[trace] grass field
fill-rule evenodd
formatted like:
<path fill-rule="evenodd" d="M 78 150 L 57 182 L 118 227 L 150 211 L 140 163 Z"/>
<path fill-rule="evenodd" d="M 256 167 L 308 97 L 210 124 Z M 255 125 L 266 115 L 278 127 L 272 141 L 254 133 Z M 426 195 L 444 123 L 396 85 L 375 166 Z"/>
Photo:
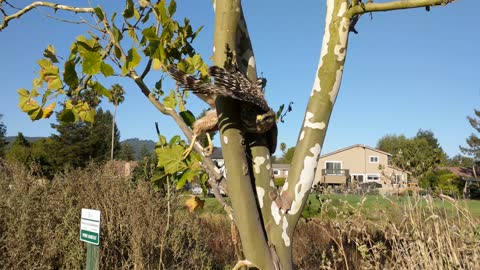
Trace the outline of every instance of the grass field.
<path fill-rule="evenodd" d="M 318 200 L 315 195 L 311 194 L 306 208 L 304 209 L 303 216 L 308 218 L 325 217 L 335 218 L 339 212 L 345 211 L 350 212 L 356 208 L 362 208 L 362 212 L 371 219 L 377 219 L 382 218 L 377 216 L 380 211 L 389 214 L 399 213 L 401 207 L 409 205 L 421 207 L 426 205 L 426 198 L 403 196 L 360 195 L 344 194 L 335 194 L 321 195 Z M 458 200 L 457 204 L 469 210 L 473 217 L 480 218 L 480 200 Z M 205 199 L 205 204 L 202 213 L 217 214 L 224 214 L 224 211 L 216 199 L 211 197 Z M 441 209 L 445 209 L 446 213 L 451 213 L 455 207 L 454 203 L 438 198 L 434 198 L 434 205 Z"/>

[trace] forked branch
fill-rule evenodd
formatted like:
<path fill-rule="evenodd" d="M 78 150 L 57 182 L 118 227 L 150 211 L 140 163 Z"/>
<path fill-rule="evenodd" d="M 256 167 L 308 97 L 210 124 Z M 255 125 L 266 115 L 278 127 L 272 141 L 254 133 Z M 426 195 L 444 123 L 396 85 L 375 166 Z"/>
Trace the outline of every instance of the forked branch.
<path fill-rule="evenodd" d="M 47 7 L 55 10 L 62 10 L 69 11 L 77 13 L 93 13 L 95 12 L 94 8 L 88 7 L 76 7 L 58 4 L 49 2 L 37 1 L 32 3 L 21 9 L 15 13 L 4 17 L 2 22 L 0 25 L 0 32 L 8 26 L 9 21 L 20 18 L 23 15 L 37 7 Z"/>
<path fill-rule="evenodd" d="M 433 6 L 446 5 L 455 1 L 456 0 L 411 0 L 407 1 L 396 1 L 380 3 L 375 3 L 371 2 L 363 3 L 360 5 L 353 5 L 347 12 L 347 17 L 351 18 L 355 15 L 371 12 L 391 11 L 392 10 L 406 9 Z"/>

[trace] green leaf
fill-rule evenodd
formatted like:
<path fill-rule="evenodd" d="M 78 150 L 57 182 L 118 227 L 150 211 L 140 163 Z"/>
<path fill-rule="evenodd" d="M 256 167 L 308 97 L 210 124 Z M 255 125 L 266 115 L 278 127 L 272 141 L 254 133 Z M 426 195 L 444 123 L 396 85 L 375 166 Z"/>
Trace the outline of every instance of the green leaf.
<path fill-rule="evenodd" d="M 169 145 L 173 146 L 173 145 L 177 144 L 181 141 L 181 137 L 178 135 L 176 135 L 172 137 L 169 142 Z"/>
<path fill-rule="evenodd" d="M 113 24 L 113 28 L 112 32 L 114 37 L 114 39 L 116 42 L 120 42 L 123 38 L 123 35 L 121 31 L 114 25 Z"/>
<path fill-rule="evenodd" d="M 168 7 L 168 11 L 170 16 L 173 16 L 176 11 L 176 4 L 175 0 L 171 0 L 169 5 Z"/>
<path fill-rule="evenodd" d="M 78 76 L 75 69 L 75 62 L 72 60 L 68 60 L 70 61 L 66 61 L 64 67 L 63 79 L 66 84 L 72 89 L 76 88 L 78 85 Z"/>
<path fill-rule="evenodd" d="M 101 84 L 97 81 L 92 85 L 92 89 L 101 95 L 108 98 L 108 99 L 112 99 L 112 93 L 109 91 Z"/>
<path fill-rule="evenodd" d="M 134 16 L 138 21 L 140 19 L 140 15 L 139 11 L 135 8 L 134 9 Z"/>
<path fill-rule="evenodd" d="M 17 91 L 17 92 L 19 96 L 19 101 L 18 105 L 20 109 L 24 112 L 28 112 L 34 110 L 35 110 L 40 107 L 39 106 L 37 102 L 33 99 L 32 99 L 28 90 L 23 88 L 18 90 Z"/>
<path fill-rule="evenodd" d="M 165 173 L 174 174 L 183 170 L 187 168 L 183 160 L 183 154 L 184 148 L 178 145 L 175 145 L 171 147 L 156 148 L 156 152 L 158 157 L 158 167 L 164 168 Z"/>
<path fill-rule="evenodd" d="M 102 62 L 100 54 L 96 52 L 85 52 L 83 56 L 82 68 L 83 72 L 89 75 L 95 75 L 101 71 L 101 64 Z"/>
<path fill-rule="evenodd" d="M 102 8 L 99 6 L 98 6 L 94 8 L 95 13 L 99 20 L 102 21 L 103 21 L 105 17 L 104 18 L 104 14 Z"/>
<path fill-rule="evenodd" d="M 127 0 L 127 3 L 125 8 L 122 14 L 126 19 L 133 17 L 134 13 L 134 7 L 133 0 Z"/>
<path fill-rule="evenodd" d="M 61 113 L 59 117 L 60 119 L 60 121 L 69 123 L 74 122 L 76 118 L 74 113 L 72 109 L 64 109 Z"/>
<path fill-rule="evenodd" d="M 194 115 L 193 115 L 191 111 L 187 110 L 188 111 L 184 111 L 180 112 L 180 115 L 186 124 L 191 127 L 195 121 L 196 120 Z"/>
<path fill-rule="evenodd" d="M 160 90 L 162 89 L 162 86 L 163 78 L 159 78 L 161 79 L 155 83 L 155 89 Z"/>
<path fill-rule="evenodd" d="M 160 70 L 163 65 L 161 61 L 159 59 L 155 58 L 152 61 L 152 68 L 155 70 Z M 159 89 L 158 87 L 157 89 Z"/>
<path fill-rule="evenodd" d="M 50 59 L 53 63 L 57 63 L 59 62 L 56 56 L 55 50 L 53 46 L 54 45 L 48 45 L 48 47 L 44 50 L 43 55 L 44 56 Z"/>
<path fill-rule="evenodd" d="M 58 67 L 52 65 L 41 69 L 40 73 L 41 77 L 48 85 L 48 89 L 55 90 L 56 90 L 62 87 L 62 83 L 60 79 Z"/>
<path fill-rule="evenodd" d="M 135 28 L 131 27 L 129 27 L 127 32 L 129 36 L 133 39 L 135 43 L 138 43 L 138 39 Z"/>
<path fill-rule="evenodd" d="M 114 69 L 108 64 L 104 62 L 101 62 L 101 70 L 102 74 L 106 77 L 108 77 L 112 75 L 113 75 L 114 71 Z"/>
<path fill-rule="evenodd" d="M 183 173 L 178 181 L 177 180 L 176 189 L 178 190 L 183 188 L 187 182 L 192 182 L 198 174 L 196 171 L 192 171 L 190 170 Z"/>
<path fill-rule="evenodd" d="M 79 112 L 79 116 L 82 121 L 89 122 L 91 123 L 94 122 L 95 115 L 96 113 L 95 109 L 88 109 L 90 110 L 81 111 Z"/>
<path fill-rule="evenodd" d="M 176 108 L 177 102 L 175 92 L 172 90 L 171 90 L 169 95 L 163 99 L 163 102 L 166 107 L 172 109 L 172 110 Z"/>
<path fill-rule="evenodd" d="M 123 74 L 125 74 L 131 69 L 135 68 L 140 62 L 141 58 L 136 49 L 134 48 L 133 48 L 128 51 L 128 52 L 126 60 L 126 64 L 123 66 L 122 70 Z"/>
<path fill-rule="evenodd" d="M 146 37 L 148 40 L 157 39 L 158 39 L 156 32 L 156 28 L 153 26 L 146 28 L 142 31 L 142 35 Z"/>

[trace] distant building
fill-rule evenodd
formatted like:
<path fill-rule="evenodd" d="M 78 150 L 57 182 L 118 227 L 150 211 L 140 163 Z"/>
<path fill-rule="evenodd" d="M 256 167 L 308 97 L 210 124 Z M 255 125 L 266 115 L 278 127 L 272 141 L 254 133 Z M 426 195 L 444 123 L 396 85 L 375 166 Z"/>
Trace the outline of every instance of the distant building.
<path fill-rule="evenodd" d="M 375 183 L 379 184 L 386 189 L 400 188 L 406 187 L 409 173 L 391 165 L 391 154 L 365 145 L 357 144 L 323 155 L 319 158 L 314 180 L 314 184 L 334 185 L 343 185 L 351 183 L 359 184 L 366 183 Z"/>
<path fill-rule="evenodd" d="M 288 177 L 288 173 L 290 168 L 290 164 L 272 164 L 274 178 L 286 178 Z"/>

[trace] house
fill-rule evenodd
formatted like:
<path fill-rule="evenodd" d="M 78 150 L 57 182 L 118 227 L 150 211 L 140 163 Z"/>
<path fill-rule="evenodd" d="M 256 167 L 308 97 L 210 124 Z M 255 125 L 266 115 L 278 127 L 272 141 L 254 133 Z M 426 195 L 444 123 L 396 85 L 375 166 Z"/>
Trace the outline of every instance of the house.
<path fill-rule="evenodd" d="M 224 174 L 225 170 L 224 164 L 225 164 L 222 152 L 222 149 L 219 147 L 214 147 L 212 154 L 210 157 L 221 171 Z M 290 168 L 290 164 L 272 164 L 272 166 L 274 178 L 285 178 L 288 176 L 288 172 Z"/>
<path fill-rule="evenodd" d="M 314 180 L 314 184 L 339 185 L 351 183 L 359 184 L 366 183 L 376 183 L 381 185 L 385 188 L 397 188 L 407 186 L 408 172 L 395 167 L 390 164 L 392 154 L 361 144 L 356 144 L 324 155 L 319 158 Z"/>
<path fill-rule="evenodd" d="M 288 172 L 290 168 L 290 164 L 274 164 L 276 163 L 272 164 L 274 178 L 287 178 L 288 176 Z"/>

